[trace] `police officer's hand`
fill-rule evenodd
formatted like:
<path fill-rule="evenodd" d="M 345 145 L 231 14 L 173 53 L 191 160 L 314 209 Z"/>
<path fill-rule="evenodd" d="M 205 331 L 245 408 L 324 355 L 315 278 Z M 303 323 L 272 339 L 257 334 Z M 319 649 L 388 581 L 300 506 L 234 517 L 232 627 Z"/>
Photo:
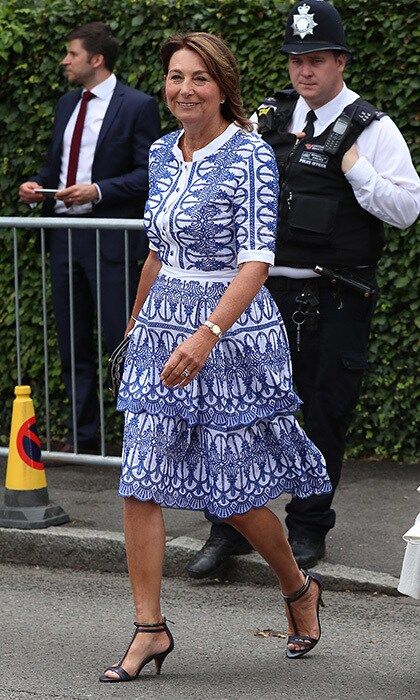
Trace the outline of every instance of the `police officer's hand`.
<path fill-rule="evenodd" d="M 348 151 L 344 154 L 342 161 L 341 166 L 343 173 L 346 173 L 352 168 L 359 158 L 358 150 L 355 144 L 353 144 Z"/>

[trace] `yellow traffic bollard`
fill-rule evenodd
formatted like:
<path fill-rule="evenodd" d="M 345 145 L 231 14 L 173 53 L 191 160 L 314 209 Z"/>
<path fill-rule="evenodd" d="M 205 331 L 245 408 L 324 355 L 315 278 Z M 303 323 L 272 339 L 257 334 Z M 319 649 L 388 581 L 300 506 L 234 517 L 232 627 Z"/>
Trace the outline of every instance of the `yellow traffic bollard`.
<path fill-rule="evenodd" d="M 49 502 L 46 477 L 44 465 L 41 459 L 41 451 L 40 440 L 38 436 L 30 386 L 16 386 L 13 404 L 11 428 L 5 485 L 5 502 L 4 507 L 0 507 L 0 526 L 21 529 L 29 529 L 42 528 L 69 522 L 70 518 L 61 507 Z"/>

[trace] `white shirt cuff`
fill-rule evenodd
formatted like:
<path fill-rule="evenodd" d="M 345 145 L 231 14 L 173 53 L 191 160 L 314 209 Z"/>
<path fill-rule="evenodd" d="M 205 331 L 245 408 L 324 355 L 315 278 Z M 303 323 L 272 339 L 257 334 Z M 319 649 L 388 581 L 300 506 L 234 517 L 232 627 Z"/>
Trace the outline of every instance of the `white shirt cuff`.
<path fill-rule="evenodd" d="M 261 262 L 266 263 L 270 265 L 274 265 L 274 252 L 265 249 L 263 250 L 244 250 L 239 252 L 237 262 L 238 265 L 247 262 Z"/>
<path fill-rule="evenodd" d="M 365 188 L 369 184 L 376 178 L 377 174 L 375 169 L 369 161 L 363 156 L 359 156 L 359 157 L 355 164 L 345 174 L 345 176 L 351 186 L 352 186 L 353 190 Z"/>
<path fill-rule="evenodd" d="M 93 183 L 96 188 L 98 196 L 97 197 L 92 203 L 93 205 L 97 204 L 102 201 L 102 196 L 101 191 L 97 183 Z"/>

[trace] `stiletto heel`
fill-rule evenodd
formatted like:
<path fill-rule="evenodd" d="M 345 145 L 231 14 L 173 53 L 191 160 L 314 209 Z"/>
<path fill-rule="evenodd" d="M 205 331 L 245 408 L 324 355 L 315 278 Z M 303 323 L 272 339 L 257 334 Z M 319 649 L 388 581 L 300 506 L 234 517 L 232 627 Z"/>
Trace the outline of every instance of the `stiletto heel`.
<path fill-rule="evenodd" d="M 174 648 L 174 640 L 172 635 L 166 624 L 166 618 L 163 618 L 161 622 L 157 623 L 134 623 L 136 629 L 127 650 L 118 665 L 108 667 L 105 671 L 99 678 L 99 682 L 126 682 L 136 679 L 139 675 L 144 666 L 154 660 L 156 667 L 156 674 L 160 675 L 161 669 L 163 662 L 167 656 Z M 169 639 L 169 645 L 166 650 L 152 654 L 145 658 L 140 664 L 136 673 L 130 676 L 125 670 L 122 665 L 134 640 L 138 633 L 159 633 L 164 631 Z M 113 678 L 105 674 L 110 671 L 115 673 L 117 677 Z"/>
<path fill-rule="evenodd" d="M 170 651 L 166 652 L 162 652 L 162 653 L 155 656 L 156 674 L 156 675 L 160 675 L 163 662 L 169 652 Z"/>
<path fill-rule="evenodd" d="M 304 655 L 313 649 L 318 642 L 321 636 L 321 626 L 319 616 L 319 607 L 325 607 L 322 598 L 323 583 L 321 577 L 317 574 L 313 573 L 309 574 L 304 571 L 302 571 L 306 578 L 304 583 L 300 589 L 294 593 L 287 595 L 282 594 L 283 599 L 288 609 L 293 628 L 294 634 L 288 636 L 287 644 L 294 644 L 305 647 L 303 649 L 294 651 L 286 647 L 286 656 L 289 658 L 298 658 Z M 291 604 L 305 595 L 309 590 L 312 580 L 318 585 L 318 597 L 316 602 L 317 618 L 319 629 L 319 636 L 315 638 L 308 635 L 300 635 L 295 620 Z"/>

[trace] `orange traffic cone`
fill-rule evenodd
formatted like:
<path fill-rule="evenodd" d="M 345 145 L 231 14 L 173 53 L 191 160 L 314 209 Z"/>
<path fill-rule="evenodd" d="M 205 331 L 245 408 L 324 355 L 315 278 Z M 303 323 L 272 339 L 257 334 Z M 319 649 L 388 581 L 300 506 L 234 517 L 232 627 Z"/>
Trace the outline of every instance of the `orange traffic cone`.
<path fill-rule="evenodd" d="M 68 522 L 70 518 L 60 506 L 53 505 L 49 502 L 46 477 L 44 465 L 41 461 L 41 454 L 40 441 L 37 432 L 33 403 L 30 397 L 31 391 L 30 386 L 16 386 L 13 405 L 12 418 L 5 486 L 5 502 L 4 507 L 0 508 L 0 526 L 5 527 L 25 529 L 43 528 Z"/>

